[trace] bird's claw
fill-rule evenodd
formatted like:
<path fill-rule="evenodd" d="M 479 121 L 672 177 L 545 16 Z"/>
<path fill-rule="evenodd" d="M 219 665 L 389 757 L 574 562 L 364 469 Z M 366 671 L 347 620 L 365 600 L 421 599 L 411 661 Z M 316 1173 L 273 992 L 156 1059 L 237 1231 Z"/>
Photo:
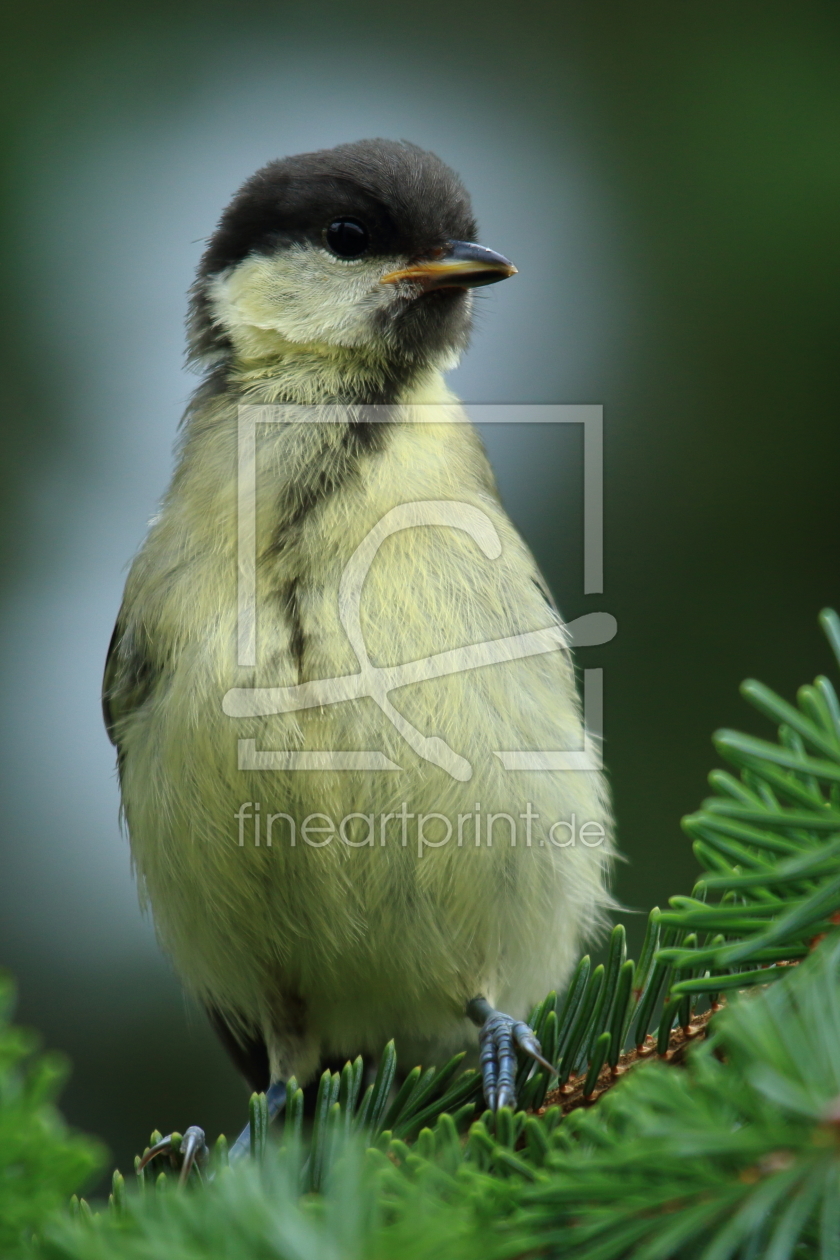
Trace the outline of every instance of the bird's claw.
<path fill-rule="evenodd" d="M 159 1156 L 168 1155 L 173 1167 L 180 1166 L 179 1185 L 185 1184 L 193 1167 L 200 1176 L 209 1161 L 209 1151 L 206 1143 L 204 1131 L 199 1126 L 190 1126 L 183 1135 L 173 1133 L 147 1149 L 138 1164 L 138 1172 L 142 1171 L 150 1162 Z"/>
<path fill-rule="evenodd" d="M 513 1107 L 516 1102 L 515 1079 L 517 1066 L 516 1046 L 551 1072 L 555 1071 L 554 1067 L 543 1057 L 538 1039 L 529 1025 L 501 1012 L 492 1011 L 485 1020 L 479 1032 L 480 1063 L 485 1100 L 489 1109 L 494 1112 L 504 1106 Z"/>

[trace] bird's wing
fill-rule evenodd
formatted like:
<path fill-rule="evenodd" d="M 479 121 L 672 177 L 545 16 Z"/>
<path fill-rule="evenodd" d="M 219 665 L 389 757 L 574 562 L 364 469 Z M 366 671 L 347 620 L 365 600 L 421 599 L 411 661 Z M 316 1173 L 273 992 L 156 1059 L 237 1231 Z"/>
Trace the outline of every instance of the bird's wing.
<path fill-rule="evenodd" d="M 124 720 L 141 707 L 152 693 L 162 673 L 137 637 L 127 632 L 122 608 L 112 634 L 107 654 L 102 685 L 102 709 L 105 726 L 112 743 L 116 746 L 121 765 L 120 731 Z M 206 1009 L 211 1024 L 236 1067 L 256 1093 L 268 1090 L 270 1081 L 269 1060 L 264 1038 L 256 1031 L 246 1027 L 241 1021 L 229 1019 L 217 1008 L 207 1004 Z"/>
<path fill-rule="evenodd" d="M 101 695 L 103 718 L 109 738 L 119 751 L 119 734 L 122 721 L 143 705 L 153 691 L 161 672 L 154 662 L 144 644 L 138 641 L 137 636 L 126 631 L 122 608 L 112 633 L 105 664 Z"/>
<path fill-rule="evenodd" d="M 270 1083 L 270 1070 L 268 1053 L 264 1039 L 258 1032 L 245 1029 L 241 1025 L 235 1028 L 218 1008 L 207 1004 L 206 1009 L 211 1024 L 235 1066 L 248 1083 L 254 1093 L 265 1093 Z"/>

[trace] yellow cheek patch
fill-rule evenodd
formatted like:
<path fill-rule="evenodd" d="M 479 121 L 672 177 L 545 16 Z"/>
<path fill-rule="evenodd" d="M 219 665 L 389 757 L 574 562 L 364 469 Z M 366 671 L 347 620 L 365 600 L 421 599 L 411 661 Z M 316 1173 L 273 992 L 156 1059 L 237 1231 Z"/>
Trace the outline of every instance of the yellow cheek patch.
<path fill-rule="evenodd" d="M 374 335 L 370 315 L 391 300 L 380 286 L 380 265 L 369 261 L 347 264 L 318 248 L 296 246 L 273 255 L 249 257 L 232 270 L 212 280 L 211 299 L 216 323 L 226 329 L 239 352 L 249 358 L 256 351 L 265 354 L 265 339 L 256 333 L 267 331 L 295 344 L 357 345 L 370 343 Z"/>

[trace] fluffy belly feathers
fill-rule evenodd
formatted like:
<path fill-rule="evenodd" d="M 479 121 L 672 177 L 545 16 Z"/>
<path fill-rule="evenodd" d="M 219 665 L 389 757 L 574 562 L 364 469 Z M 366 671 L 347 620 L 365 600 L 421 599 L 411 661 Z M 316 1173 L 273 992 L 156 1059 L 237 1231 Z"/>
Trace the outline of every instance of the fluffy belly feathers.
<path fill-rule="evenodd" d="M 182 543 L 180 569 L 169 560 L 168 587 L 189 583 L 193 616 L 148 702 L 126 724 L 123 736 L 123 792 L 134 861 L 161 938 L 184 979 L 200 997 L 262 1027 L 290 994 L 305 994 L 311 1035 L 325 1052 L 377 1051 L 389 1036 L 459 1038 L 464 1004 L 478 992 L 517 1015 L 564 979 L 582 935 L 592 930 L 606 901 L 602 882 L 611 847 L 605 792 L 599 771 L 505 771 L 498 752 L 579 749 L 583 741 L 569 653 L 563 650 L 473 667 L 395 687 L 386 702 L 423 737 L 442 739 L 470 771 L 457 777 L 413 747 L 396 719 L 369 695 L 282 714 L 231 718 L 222 709 L 230 688 L 274 688 L 357 675 L 361 667 L 338 605 L 342 576 L 358 547 L 389 511 L 402 502 L 458 501 L 485 517 L 499 541 L 498 555 L 487 556 L 467 530 L 432 523 L 384 534 L 359 593 L 359 626 L 368 660 L 380 669 L 553 626 L 530 555 L 495 499 L 486 466 L 469 479 L 453 453 L 475 460 L 475 439 L 459 425 L 454 442 L 428 432 L 397 434 L 353 490 L 319 507 L 283 546 L 271 545 L 272 482 L 259 484 L 256 668 L 238 666 L 236 558 L 231 514 L 217 525 L 218 546 L 198 556 Z M 283 769 L 282 754 L 379 753 L 390 769 Z M 155 579 L 146 556 L 127 592 Z M 166 622 L 166 595 L 156 603 Z"/>

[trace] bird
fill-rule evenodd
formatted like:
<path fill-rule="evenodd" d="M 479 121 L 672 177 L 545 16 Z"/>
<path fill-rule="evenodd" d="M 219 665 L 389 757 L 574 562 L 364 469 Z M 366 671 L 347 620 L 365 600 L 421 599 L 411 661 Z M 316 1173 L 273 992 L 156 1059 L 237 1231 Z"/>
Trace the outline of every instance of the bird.
<path fill-rule="evenodd" d="M 515 1051 L 545 1062 L 526 1012 L 568 975 L 581 944 L 606 922 L 614 845 L 609 790 L 600 760 L 586 769 L 506 769 L 504 749 L 580 749 L 585 737 L 567 631 L 537 564 L 505 511 L 481 439 L 444 379 L 469 346 L 477 288 L 512 278 L 517 268 L 504 256 L 480 244 L 469 196 L 459 176 L 436 155 L 408 142 L 375 139 L 270 161 L 247 180 L 224 211 L 199 264 L 187 316 L 188 361 L 201 377 L 182 420 L 173 477 L 130 569 L 108 652 L 102 691 L 105 725 L 116 748 L 122 812 L 142 904 L 151 908 L 158 939 L 252 1088 L 269 1092 L 272 1113 L 282 1107 L 287 1081 L 310 1082 L 323 1063 L 376 1054 L 393 1037 L 402 1061 L 431 1061 L 464 1048 L 477 1055 L 489 1108 L 514 1104 Z M 597 843 L 568 840 L 584 819 Z"/>

